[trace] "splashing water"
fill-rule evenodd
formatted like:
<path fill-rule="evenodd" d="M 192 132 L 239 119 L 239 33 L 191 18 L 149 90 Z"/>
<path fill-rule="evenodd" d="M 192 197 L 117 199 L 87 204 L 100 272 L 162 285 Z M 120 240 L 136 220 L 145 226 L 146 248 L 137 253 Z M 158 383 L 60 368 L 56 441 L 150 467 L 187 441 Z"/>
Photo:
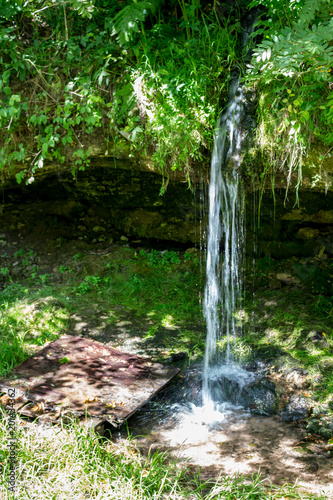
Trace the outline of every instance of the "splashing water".
<path fill-rule="evenodd" d="M 235 353 L 237 327 L 235 316 L 241 305 L 242 279 L 242 264 L 244 241 L 244 193 L 240 178 L 239 168 L 241 161 L 241 149 L 244 132 L 241 125 L 244 114 L 244 88 L 239 85 L 239 74 L 236 70 L 231 76 L 231 82 L 229 92 L 229 103 L 225 112 L 220 115 L 215 133 L 211 169 L 209 192 L 209 215 L 206 274 L 207 278 L 204 300 L 204 313 L 207 325 L 207 336 L 204 362 L 202 394 L 203 406 L 215 411 L 222 402 L 228 400 L 226 388 L 230 390 L 230 386 L 241 390 L 253 377 L 238 365 Z M 241 41 L 244 62 L 251 57 L 253 42 L 249 41 L 259 11 L 251 10 L 243 25 Z M 222 263 L 220 263 L 220 249 L 222 242 L 224 247 Z"/>
<path fill-rule="evenodd" d="M 211 176 L 209 190 L 209 219 L 207 249 L 207 264 L 206 268 L 207 280 L 204 301 L 204 313 L 207 325 L 207 334 L 203 376 L 203 405 L 214 405 L 214 381 L 222 363 L 224 364 L 224 371 L 227 379 L 236 374 L 241 378 L 245 376 L 243 369 L 235 370 L 236 362 L 233 348 L 236 338 L 236 326 L 235 313 L 240 307 L 242 284 L 241 267 L 244 232 L 244 196 L 238 170 L 241 159 L 240 154 L 241 150 L 242 136 L 240 125 L 244 112 L 244 91 L 238 84 L 238 75 L 232 79 L 229 94 L 229 104 L 226 111 L 220 116 L 215 134 L 214 146 L 211 164 Z M 221 241 L 223 241 L 223 260 L 220 264 L 220 249 Z M 224 337 L 226 346 L 224 350 L 220 347 Z"/>

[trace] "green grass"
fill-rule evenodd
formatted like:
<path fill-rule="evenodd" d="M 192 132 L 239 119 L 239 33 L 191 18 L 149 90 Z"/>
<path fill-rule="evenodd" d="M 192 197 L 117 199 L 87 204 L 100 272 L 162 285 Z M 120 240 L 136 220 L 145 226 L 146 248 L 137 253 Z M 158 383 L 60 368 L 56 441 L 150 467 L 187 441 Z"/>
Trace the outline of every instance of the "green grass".
<path fill-rule="evenodd" d="M 0 377 L 4 375 L 41 346 L 65 333 L 80 334 L 79 324 L 87 325 L 89 335 L 101 341 L 107 341 L 122 347 L 124 324 L 127 333 L 137 339 L 137 351 L 150 355 L 155 359 L 164 359 L 173 352 L 187 351 L 190 361 L 200 358 L 204 353 L 205 331 L 199 297 L 203 293 L 204 281 L 197 253 L 144 251 L 114 246 L 108 255 L 90 255 L 83 253 L 73 253 L 51 269 L 28 265 L 35 256 L 26 251 L 15 257 L 21 259 L 18 272 L 14 270 L 13 262 L 7 258 L 2 280 L 0 323 L 1 330 L 0 351 Z M 152 499 L 257 500 L 292 498 L 297 499 L 309 499 L 314 497 L 299 493 L 297 489 L 287 486 L 279 490 L 269 487 L 269 483 L 258 477 L 223 478 L 215 483 L 202 483 L 192 469 L 184 470 L 178 468 L 165 453 L 156 453 L 144 458 L 130 440 L 121 447 L 110 441 L 99 442 L 96 437 L 78 424 L 44 429 L 34 424 L 18 424 L 18 490 L 15 499 L 82 499 L 148 500 Z M 313 375 L 319 372 L 325 383 L 317 387 L 314 397 L 323 402 L 333 388 L 333 379 L 329 372 L 325 372 L 321 363 L 323 356 L 329 358 L 333 340 L 330 319 L 321 305 L 327 306 L 327 301 L 319 301 L 319 296 L 306 295 L 302 291 L 268 290 L 265 280 L 259 282 L 258 299 L 246 301 L 237 321 L 244 325 L 244 337 L 236 343 L 239 354 L 246 360 L 258 348 L 281 349 L 300 361 Z M 0 495 L 6 491 L 7 457 L 5 420 L 0 420 L 0 468 L 2 480 Z M 326 332 L 327 346 L 310 349 L 304 338 L 304 330 Z"/>
<path fill-rule="evenodd" d="M 33 350 L 69 331 L 75 333 L 76 324 L 81 322 L 77 317 L 81 317 L 102 336 L 106 330 L 116 332 L 118 323 L 126 321 L 128 331 L 138 332 L 143 343 L 153 344 L 161 349 L 160 358 L 169 353 L 187 350 L 192 359 L 201 355 L 204 347 L 204 328 L 191 328 L 195 325 L 204 325 L 198 297 L 202 284 L 198 259 L 194 256 L 181 252 L 136 251 L 128 248 L 115 247 L 110 256 L 73 255 L 65 265 L 59 264 L 53 273 L 46 273 L 37 266 L 27 269 L 29 251 L 21 251 L 15 258 L 22 257 L 18 268 L 9 263 L 3 276 L 5 286 L 0 297 L 1 310 L 0 315 L 1 338 L 0 375 L 4 375 L 27 357 Z M 162 335 L 166 330 L 169 336 Z"/>
<path fill-rule="evenodd" d="M 139 337 L 142 349 L 159 359 L 172 352 L 187 351 L 191 360 L 200 358 L 204 353 L 205 329 L 199 296 L 203 296 L 204 278 L 200 265 L 198 252 L 188 253 L 171 251 L 139 250 L 123 247 L 113 247 L 112 253 L 105 255 L 88 255 L 82 252 L 66 257 L 66 262 L 59 262 L 52 272 L 39 269 L 37 265 L 29 266 L 36 257 L 35 252 L 20 249 L 15 255 L 15 259 L 20 259 L 19 272 L 15 275 L 10 259 L 6 264 L 3 276 L 5 287 L 1 294 L 0 328 L 1 334 L 0 375 L 5 373 L 28 356 L 31 349 L 41 346 L 68 331 L 76 333 L 78 325 L 85 323 L 101 340 L 108 331 L 112 339 L 118 328 L 118 324 L 127 323 L 126 330 L 131 335 Z M 301 362 L 313 377 L 319 373 L 324 377 L 326 384 L 317 390 L 317 397 L 325 398 L 332 389 L 331 377 L 322 367 L 322 359 L 330 357 L 333 343 L 329 297 L 311 293 L 303 288 L 287 290 L 270 290 L 267 284 L 266 273 L 272 269 L 260 269 L 261 259 L 258 268 L 266 275 L 257 277 L 257 298 L 249 297 L 245 302 L 243 311 L 237 322 L 243 324 L 244 336 L 237 344 L 238 354 L 245 358 L 257 348 L 263 349 L 280 348 Z M 325 333 L 327 345 L 315 345 L 308 341 L 307 334 L 311 331 Z"/>
<path fill-rule="evenodd" d="M 319 377 L 321 381 L 316 388 L 315 398 L 324 401 L 333 390 L 331 370 L 326 370 L 322 360 L 332 360 L 333 334 L 331 323 L 331 315 L 327 313 L 327 304 L 330 303 L 329 299 L 320 295 L 314 295 L 302 287 L 291 289 L 284 288 L 275 290 L 263 287 L 256 294 L 257 298 L 248 297 L 245 303 L 246 319 L 244 329 L 243 341 L 254 353 L 257 349 L 270 351 L 274 350 L 288 354 L 302 365 L 308 371 L 314 389 L 316 385 L 314 379 Z M 322 341 L 315 342 L 311 340 L 311 335 L 322 335 Z M 323 308 L 319 306 L 322 302 Z"/>
<path fill-rule="evenodd" d="M 0 312 L 0 326 L 1 330 L 0 351 L 0 376 L 3 376 L 14 367 L 28 357 L 30 348 L 43 345 L 48 341 L 55 340 L 62 333 L 64 333 L 68 326 L 68 313 L 62 302 L 62 300 L 56 290 L 52 287 L 45 286 L 42 284 L 37 288 L 28 284 L 23 286 L 19 284 L 10 284 L 1 295 L 0 302 L 1 307 Z"/>

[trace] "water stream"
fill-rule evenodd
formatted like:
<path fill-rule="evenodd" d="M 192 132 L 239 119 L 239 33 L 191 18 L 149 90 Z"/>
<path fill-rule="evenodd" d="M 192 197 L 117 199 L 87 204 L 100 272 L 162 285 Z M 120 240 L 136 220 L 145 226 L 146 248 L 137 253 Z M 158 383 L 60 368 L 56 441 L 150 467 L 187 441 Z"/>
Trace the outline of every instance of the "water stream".
<path fill-rule="evenodd" d="M 245 231 L 244 226 L 244 193 L 240 175 L 241 151 L 244 133 L 242 123 L 245 113 L 245 91 L 239 83 L 239 75 L 236 70 L 231 77 L 228 106 L 219 118 L 215 133 L 209 191 L 209 219 L 207 234 L 206 284 L 203 305 L 207 328 L 207 334 L 204 363 L 193 365 L 132 417 L 128 422 L 129 429 L 143 450 L 153 449 L 166 450 L 176 457 L 192 464 L 207 468 L 207 474 L 252 474 L 260 469 L 277 482 L 293 481 L 298 477 L 304 456 L 296 457 L 292 443 L 300 440 L 301 429 L 288 427 L 275 416 L 251 415 L 249 400 L 242 399 L 242 394 L 253 393 L 253 387 L 261 378 L 260 370 L 255 373 L 244 369 L 237 360 L 237 338 L 242 333 L 236 317 L 240 309 L 243 284 L 242 274 Z M 255 14 L 250 16 L 242 38 L 244 48 L 247 44 L 255 19 Z M 125 439 L 127 435 L 124 431 L 121 437 Z M 305 480 L 309 479 L 303 474 Z"/>
<path fill-rule="evenodd" d="M 231 75 L 228 104 L 226 110 L 220 115 L 215 132 L 209 191 L 209 214 L 206 273 L 207 277 L 204 300 L 204 314 L 207 326 L 207 333 L 204 362 L 202 396 L 203 406 L 215 410 L 227 398 L 223 385 L 236 382 L 240 388 L 252 379 L 251 374 L 242 369 L 237 362 L 236 347 L 237 334 L 242 332 L 236 321 L 236 313 L 241 310 L 241 300 L 243 283 L 242 274 L 242 264 L 244 249 L 244 194 L 240 175 L 241 151 L 244 132 L 241 125 L 244 115 L 245 92 L 239 81 L 239 73 L 237 69 Z M 252 33 L 256 13 L 251 13 L 247 21 L 247 25 L 243 27 L 242 40 L 243 51 L 247 50 L 250 33 Z"/>
<path fill-rule="evenodd" d="M 207 325 L 207 334 L 204 363 L 203 378 L 203 404 L 208 404 L 214 400 L 212 384 L 218 375 L 220 366 L 225 373 L 229 367 L 234 376 L 236 359 L 233 348 L 236 338 L 236 328 L 235 313 L 240 307 L 242 284 L 241 264 L 242 260 L 244 239 L 244 199 L 239 171 L 241 144 L 240 122 L 242 118 L 244 106 L 244 92 L 238 83 L 238 74 L 231 81 L 229 96 L 229 104 L 226 111 L 220 116 L 215 134 L 214 146 L 211 164 L 211 174 L 209 190 L 209 220 L 207 250 L 207 261 L 206 270 L 207 278 L 204 301 L 204 313 Z M 221 343 L 222 338 L 226 341 Z"/>

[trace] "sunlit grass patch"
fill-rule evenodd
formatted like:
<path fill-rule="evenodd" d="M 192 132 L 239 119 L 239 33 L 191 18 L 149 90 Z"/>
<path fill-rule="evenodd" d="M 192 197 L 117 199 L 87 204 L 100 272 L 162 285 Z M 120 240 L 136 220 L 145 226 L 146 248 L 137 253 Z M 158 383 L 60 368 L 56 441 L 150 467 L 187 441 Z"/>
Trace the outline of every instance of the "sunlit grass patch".
<path fill-rule="evenodd" d="M 193 258 L 186 258 L 184 252 L 161 251 L 143 252 L 141 256 L 135 249 L 114 246 L 109 254 L 100 256 L 83 254 L 66 257 L 66 265 L 61 264 L 54 267 L 49 282 L 28 278 L 23 274 L 13 282 L 8 282 L 1 296 L 2 304 L 0 323 L 2 330 L 2 341 L 7 344 L 2 351 L 5 373 L 27 357 L 32 346 L 41 346 L 66 332 L 78 334 L 83 330 L 101 338 L 105 332 L 112 332 L 110 336 L 119 334 L 118 327 L 126 322 L 126 330 L 140 336 L 143 345 L 148 345 L 151 354 L 151 341 L 165 350 L 167 340 L 164 330 L 169 330 L 173 334 L 168 338 L 170 352 L 186 350 L 190 353 L 195 352 L 194 357 L 202 355 L 204 349 L 203 342 L 205 335 L 191 334 L 188 325 L 204 323 L 197 294 L 201 288 L 200 270 Z M 190 333 L 191 342 L 182 340 L 181 329 Z"/>
<path fill-rule="evenodd" d="M 153 265 L 145 256 L 136 257 L 134 249 L 115 247 L 108 256 L 82 256 L 80 262 L 81 270 L 74 270 L 77 259 L 69 258 L 61 271 L 61 280 L 50 280 L 51 284 L 33 281 L 9 284 L 2 295 L 1 324 L 5 333 L 0 353 L 6 352 L 2 347 L 9 346 L 8 359 L 1 363 L 7 367 L 4 373 L 27 357 L 31 346 L 40 346 L 64 333 L 81 334 L 83 326 L 93 327 L 101 336 L 104 332 L 125 350 L 122 337 L 124 328 L 142 354 L 147 354 L 159 349 L 154 359 L 162 360 L 175 353 L 187 352 L 186 364 L 203 357 L 206 333 L 199 298 L 203 286 L 200 268 L 180 252 L 161 265 L 159 253 Z M 315 497 L 302 494 L 290 487 L 279 489 L 269 487 L 268 483 L 255 476 L 251 478 L 220 478 L 217 482 L 203 483 L 188 470 L 181 471 L 167 455 L 158 453 L 143 457 L 132 441 L 121 447 L 110 441 L 101 442 L 81 426 L 74 424 L 46 429 L 34 424 L 26 424 L 26 430 L 20 428 L 18 446 L 19 456 L 17 500 L 35 499 L 58 500 L 108 499 L 117 500 L 228 500 L 307 499 Z M 325 332 L 330 347 L 331 333 L 329 322 L 322 316 L 308 311 L 307 304 L 299 306 L 300 299 L 295 295 L 284 296 L 284 291 L 269 291 L 255 304 L 245 304 L 244 309 L 237 314 L 237 319 L 244 332 L 243 338 L 237 337 L 233 348 L 242 361 L 252 357 L 258 347 L 272 347 L 283 350 L 308 367 L 310 375 L 317 373 L 317 367 L 324 373 L 320 360 L 329 360 L 329 351 L 313 345 L 302 346 L 306 336 L 303 331 L 318 324 L 318 331 Z M 0 423 L 2 479 L 5 479 L 7 454 L 3 422 Z M 325 398 L 333 388 L 333 380 L 328 371 L 324 377 L 325 387 L 316 391 Z M 5 481 L 0 487 L 0 495 L 5 492 Z M 225 342 L 221 339 L 221 349 Z"/>
<path fill-rule="evenodd" d="M 245 323 L 244 328 L 244 341 L 251 346 L 254 352 L 259 350 L 272 354 L 274 358 L 284 353 L 290 356 L 308 371 L 315 393 L 315 398 L 325 400 L 329 394 L 325 387 L 329 384 L 330 369 L 325 367 L 322 361 L 326 359 L 327 366 L 333 366 L 332 356 L 333 332 L 330 318 L 318 304 L 325 304 L 327 302 L 319 300 L 318 296 L 307 292 L 303 288 L 287 290 L 283 289 L 273 290 L 261 287 L 256 300 L 247 299 L 245 308 L 251 315 L 251 322 Z M 320 385 L 315 383 L 315 379 L 321 379 Z"/>
<path fill-rule="evenodd" d="M 54 290 L 50 290 L 45 288 L 36 290 L 26 288 L 19 286 L 7 288 L 1 296 L 0 323 L 1 332 L 0 347 L 0 374 L 4 375 L 13 368 L 26 359 L 29 355 L 29 345 L 42 346 L 48 341 L 54 340 L 63 333 L 68 324 L 68 314 L 64 305 L 59 297 L 50 295 Z"/>

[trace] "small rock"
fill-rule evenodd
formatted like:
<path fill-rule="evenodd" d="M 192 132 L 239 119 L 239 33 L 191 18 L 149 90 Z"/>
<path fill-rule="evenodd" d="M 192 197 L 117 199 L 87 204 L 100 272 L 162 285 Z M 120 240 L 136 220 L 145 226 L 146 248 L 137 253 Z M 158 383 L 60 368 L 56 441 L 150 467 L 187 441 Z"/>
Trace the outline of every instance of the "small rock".
<path fill-rule="evenodd" d="M 308 380 L 297 371 L 298 370 L 294 370 L 286 376 L 286 381 L 293 384 L 293 386 L 297 389 L 302 389 L 306 388 L 309 384 Z"/>
<path fill-rule="evenodd" d="M 295 277 L 290 274 L 286 273 L 277 273 L 275 278 L 284 284 L 289 285 L 294 285 L 299 283 L 299 280 Z"/>
<path fill-rule="evenodd" d="M 187 352 L 180 352 L 178 353 L 174 353 L 170 355 L 167 359 L 167 361 L 174 362 L 183 360 L 187 358 L 188 356 Z"/>
<path fill-rule="evenodd" d="M 308 337 L 308 341 L 312 342 L 314 344 L 318 347 L 323 348 L 327 347 L 328 342 L 324 333 L 315 331 L 311 331 Z"/>
<path fill-rule="evenodd" d="M 291 220 L 300 221 L 304 219 L 303 209 L 295 209 L 290 213 L 285 214 L 282 218 L 282 220 Z"/>
<path fill-rule="evenodd" d="M 197 252 L 197 248 L 193 247 L 194 248 L 188 248 L 185 252 L 185 253 L 192 254 L 196 252 Z"/>
<path fill-rule="evenodd" d="M 314 222 L 324 224 L 329 224 L 333 223 L 333 210 L 328 211 L 322 210 L 321 210 L 314 216 L 313 220 Z"/>
<path fill-rule="evenodd" d="M 320 332 L 311 331 L 309 335 L 309 340 L 312 340 L 310 341 L 315 342 L 323 340 L 324 338 L 323 334 Z"/>
<path fill-rule="evenodd" d="M 314 464 L 309 465 L 307 469 L 310 472 L 315 472 L 319 469 L 319 465 L 316 463 L 312 463 Z"/>
<path fill-rule="evenodd" d="M 257 370 L 257 365 L 256 363 L 252 363 L 244 366 L 245 370 L 249 371 L 250 372 L 256 372 Z"/>
<path fill-rule="evenodd" d="M 276 413 L 278 405 L 278 397 L 276 391 L 275 384 L 268 380 L 264 378 L 245 387 L 242 391 L 240 395 L 239 402 L 247 407 L 251 408 L 251 413 L 258 415 L 272 415 Z"/>
<path fill-rule="evenodd" d="M 320 232 L 319 230 L 314 228 L 308 227 L 304 227 L 300 229 L 299 230 L 295 235 L 297 239 L 307 240 L 316 238 L 319 236 Z"/>
<path fill-rule="evenodd" d="M 294 395 L 289 400 L 285 407 L 282 409 L 281 414 L 282 420 L 286 422 L 294 422 L 306 419 L 310 415 L 312 410 L 311 401 L 307 400 L 307 399 L 300 396 Z"/>

